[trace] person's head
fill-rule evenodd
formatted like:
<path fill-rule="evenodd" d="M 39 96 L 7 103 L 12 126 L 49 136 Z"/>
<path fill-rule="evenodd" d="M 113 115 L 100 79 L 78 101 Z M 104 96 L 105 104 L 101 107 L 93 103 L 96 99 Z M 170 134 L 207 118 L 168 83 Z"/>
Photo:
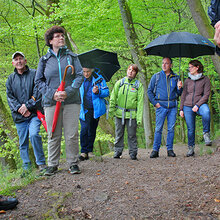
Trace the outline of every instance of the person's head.
<path fill-rule="evenodd" d="M 136 76 L 139 70 L 137 65 L 135 64 L 130 64 L 128 67 L 127 71 L 127 75 L 128 79 L 134 79 Z"/>
<path fill-rule="evenodd" d="M 172 66 L 172 59 L 168 57 L 164 57 L 162 61 L 162 70 L 166 73 L 170 73 Z"/>
<path fill-rule="evenodd" d="M 91 76 L 94 70 L 95 69 L 91 68 L 83 67 L 83 74 L 86 79 L 89 79 Z"/>
<path fill-rule="evenodd" d="M 22 52 L 16 51 L 12 56 L 12 65 L 17 69 L 18 73 L 22 74 L 25 71 L 26 67 L 27 60 L 25 58 L 24 54 Z"/>
<path fill-rule="evenodd" d="M 189 70 L 190 74 L 195 75 L 203 72 L 204 68 L 201 62 L 197 60 L 191 60 L 189 63 Z"/>
<path fill-rule="evenodd" d="M 57 48 L 64 46 L 65 46 L 65 35 L 64 37 L 65 32 L 64 28 L 63 28 L 59 26 L 54 26 L 50 28 L 46 31 L 44 38 L 45 36 L 45 39 L 46 45 L 53 49 L 54 47 Z"/>

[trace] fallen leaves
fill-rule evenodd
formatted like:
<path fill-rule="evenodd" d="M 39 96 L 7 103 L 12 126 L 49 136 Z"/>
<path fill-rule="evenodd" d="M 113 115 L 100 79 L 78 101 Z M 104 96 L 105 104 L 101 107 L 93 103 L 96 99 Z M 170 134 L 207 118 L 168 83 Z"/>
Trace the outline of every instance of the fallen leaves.
<path fill-rule="evenodd" d="M 214 201 L 220 203 L 220 199 L 216 199 L 215 197 Z"/>

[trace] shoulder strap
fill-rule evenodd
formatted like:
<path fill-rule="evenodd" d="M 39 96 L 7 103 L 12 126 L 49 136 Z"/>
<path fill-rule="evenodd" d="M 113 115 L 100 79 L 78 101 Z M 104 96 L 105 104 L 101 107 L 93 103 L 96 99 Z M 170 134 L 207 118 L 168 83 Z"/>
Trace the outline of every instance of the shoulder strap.
<path fill-rule="evenodd" d="M 154 88 L 153 93 L 156 94 L 156 90 L 157 86 L 159 80 L 160 72 L 159 72 L 155 74 L 156 76 L 156 78 Z"/>
<path fill-rule="evenodd" d="M 121 79 L 119 88 L 124 85 L 125 79 L 125 77 Z"/>
<path fill-rule="evenodd" d="M 134 86 L 137 90 L 138 90 L 138 89 L 140 85 L 140 81 L 138 80 L 136 80 Z"/>

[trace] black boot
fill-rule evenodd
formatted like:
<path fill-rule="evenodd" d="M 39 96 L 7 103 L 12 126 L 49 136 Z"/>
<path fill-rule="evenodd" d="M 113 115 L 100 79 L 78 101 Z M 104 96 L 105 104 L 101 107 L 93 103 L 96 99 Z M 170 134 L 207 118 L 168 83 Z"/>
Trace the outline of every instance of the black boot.
<path fill-rule="evenodd" d="M 167 153 L 168 157 L 176 157 L 176 155 L 173 150 L 168 150 Z"/>
<path fill-rule="evenodd" d="M 153 150 L 150 155 L 150 158 L 155 158 L 159 157 L 159 153 L 160 152 L 156 151 Z"/>

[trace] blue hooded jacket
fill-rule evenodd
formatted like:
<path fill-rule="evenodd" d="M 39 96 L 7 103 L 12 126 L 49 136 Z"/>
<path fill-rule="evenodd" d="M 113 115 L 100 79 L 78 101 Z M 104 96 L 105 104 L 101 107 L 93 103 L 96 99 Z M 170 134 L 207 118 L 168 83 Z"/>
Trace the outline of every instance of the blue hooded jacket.
<path fill-rule="evenodd" d="M 147 94 L 150 101 L 154 106 L 158 103 L 163 107 L 166 108 L 170 108 L 175 107 L 177 106 L 177 102 L 178 96 L 180 96 L 182 92 L 182 88 L 180 89 L 178 89 L 177 84 L 179 78 L 171 69 L 171 72 L 169 76 L 166 76 L 165 72 L 162 70 L 159 74 L 158 83 L 157 81 L 156 91 L 154 95 L 154 89 L 156 82 L 156 74 L 153 75 L 148 86 Z"/>
<path fill-rule="evenodd" d="M 105 102 L 104 98 L 109 96 L 109 89 L 103 77 L 97 73 L 95 73 L 99 76 L 96 78 L 92 76 L 92 84 L 98 86 L 99 92 L 100 93 L 96 94 L 92 93 L 92 99 L 94 111 L 94 116 L 92 116 L 96 119 L 105 114 L 106 113 L 106 109 Z M 84 98 L 84 81 L 80 88 L 81 106 L 80 115 L 80 119 L 84 121 L 85 121 L 85 114 L 86 114 L 88 110 L 84 109 L 83 96 Z M 84 80 L 85 82 L 85 79 Z"/>

